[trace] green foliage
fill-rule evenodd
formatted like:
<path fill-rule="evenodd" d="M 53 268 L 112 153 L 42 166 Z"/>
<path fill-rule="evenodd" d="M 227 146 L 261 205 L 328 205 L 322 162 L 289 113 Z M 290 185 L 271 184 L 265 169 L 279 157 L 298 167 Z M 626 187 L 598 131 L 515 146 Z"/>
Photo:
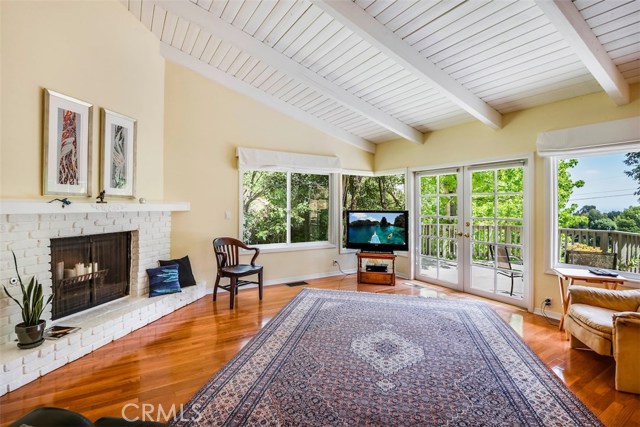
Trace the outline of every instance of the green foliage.
<path fill-rule="evenodd" d="M 404 174 L 370 177 L 372 176 L 347 175 L 343 175 L 343 201 L 342 205 L 344 210 L 401 210 L 405 208 L 405 185 Z"/>
<path fill-rule="evenodd" d="M 287 243 L 287 173 L 283 172 L 255 171 L 246 171 L 243 176 L 243 211 L 244 217 L 243 240 L 249 244 Z M 329 207 L 329 176 L 325 175 L 291 173 L 291 191 L 290 236 L 293 243 L 301 242 L 322 241 L 328 240 Z"/>
<path fill-rule="evenodd" d="M 616 217 L 614 219 L 615 222 L 619 231 L 623 231 L 635 233 L 640 233 L 640 206 L 633 206 L 626 209 Z"/>
<path fill-rule="evenodd" d="M 4 290 L 7 296 L 13 300 L 21 309 L 22 318 L 25 326 L 33 326 L 37 325 L 46 306 L 51 302 L 53 295 L 49 296 L 45 304 L 42 286 L 33 275 L 28 285 L 25 287 L 22 279 L 19 273 L 15 253 L 12 252 L 16 272 L 22 293 L 22 303 L 8 292 L 7 288 L 3 285 Z"/>
<path fill-rule="evenodd" d="M 606 217 L 602 217 L 597 219 L 590 223 L 589 227 L 590 229 L 599 230 L 616 230 L 617 228 L 616 223 L 612 220 Z"/>
<path fill-rule="evenodd" d="M 631 152 L 626 154 L 626 157 L 624 161 L 625 165 L 633 167 L 629 170 L 625 170 L 625 174 L 633 179 L 638 182 L 638 189 L 633 193 L 636 195 L 640 195 L 640 152 Z M 640 197 L 638 200 L 640 201 Z"/>
<path fill-rule="evenodd" d="M 560 228 L 581 228 L 581 224 L 588 223 L 588 218 L 582 217 L 582 215 L 577 215 L 577 219 L 573 214 L 579 205 L 575 204 L 568 205 L 568 202 L 575 188 L 582 188 L 586 183 L 582 180 L 573 181 L 571 177 L 570 169 L 578 165 L 578 159 L 566 159 L 558 162 L 557 172 L 558 210 L 558 224 Z"/>

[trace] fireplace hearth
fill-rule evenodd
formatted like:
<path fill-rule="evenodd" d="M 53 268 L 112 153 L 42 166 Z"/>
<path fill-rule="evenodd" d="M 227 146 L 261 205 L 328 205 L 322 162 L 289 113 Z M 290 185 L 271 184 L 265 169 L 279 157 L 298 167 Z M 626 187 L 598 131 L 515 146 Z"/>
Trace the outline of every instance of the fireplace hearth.
<path fill-rule="evenodd" d="M 131 232 L 126 232 L 95 235 L 51 239 L 51 268 L 53 287 L 52 320 L 58 319 L 114 300 L 129 295 L 130 270 L 131 266 Z"/>

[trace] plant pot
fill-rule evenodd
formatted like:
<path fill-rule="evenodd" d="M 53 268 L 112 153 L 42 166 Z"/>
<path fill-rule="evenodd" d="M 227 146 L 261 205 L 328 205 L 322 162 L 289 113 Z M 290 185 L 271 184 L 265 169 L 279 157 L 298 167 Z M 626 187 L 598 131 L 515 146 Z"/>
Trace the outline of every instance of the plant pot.
<path fill-rule="evenodd" d="M 24 322 L 16 325 L 15 329 L 18 339 L 18 347 L 21 349 L 27 349 L 36 347 L 40 345 L 44 342 L 44 338 L 43 338 L 46 325 L 46 320 L 40 320 L 37 325 L 25 326 Z"/>

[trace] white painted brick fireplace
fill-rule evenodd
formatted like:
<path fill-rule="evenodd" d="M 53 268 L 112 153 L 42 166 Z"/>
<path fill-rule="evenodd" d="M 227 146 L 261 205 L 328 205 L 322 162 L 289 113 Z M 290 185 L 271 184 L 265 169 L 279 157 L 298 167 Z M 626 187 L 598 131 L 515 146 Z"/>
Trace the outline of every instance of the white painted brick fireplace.
<path fill-rule="evenodd" d="M 80 331 L 55 341 L 46 341 L 39 347 L 27 350 L 18 349 L 15 342 L 14 326 L 22 321 L 19 307 L 2 292 L 0 299 L 0 373 L 0 396 L 32 381 L 43 375 L 192 302 L 205 295 L 205 284 L 184 288 L 182 293 L 148 298 L 148 281 L 145 269 L 156 267 L 158 259 L 170 259 L 171 212 L 190 210 L 189 203 L 154 203 L 146 204 L 124 203 L 73 203 L 63 209 L 60 203 L 50 204 L 43 202 L 2 202 L 0 204 L 0 283 L 7 286 L 12 294 L 19 295 L 19 287 L 9 287 L 9 280 L 16 275 L 11 251 L 15 252 L 21 277 L 28 280 L 33 274 L 41 281 L 46 297 L 52 293 L 51 259 L 50 244 L 52 238 L 79 236 L 131 231 L 131 256 L 130 295 L 108 303 L 52 322 L 50 305 L 43 315 L 48 327 L 54 324 L 82 327 Z"/>

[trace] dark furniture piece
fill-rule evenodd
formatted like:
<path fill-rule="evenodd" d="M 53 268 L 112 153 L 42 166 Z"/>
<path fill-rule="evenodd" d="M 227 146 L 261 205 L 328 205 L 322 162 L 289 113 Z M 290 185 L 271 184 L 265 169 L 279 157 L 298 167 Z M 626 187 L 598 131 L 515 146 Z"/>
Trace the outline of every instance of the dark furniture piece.
<path fill-rule="evenodd" d="M 8 425 L 11 427 L 18 427 L 24 425 L 34 427 L 132 427 L 140 427 L 161 426 L 168 427 L 168 424 L 158 422 L 139 420 L 128 420 L 123 418 L 109 417 L 103 417 L 93 422 L 79 413 L 62 408 L 50 407 L 42 407 L 33 410 L 17 420 Z"/>
<path fill-rule="evenodd" d="M 565 262 L 568 264 L 588 266 L 598 268 L 615 270 L 617 266 L 617 253 L 590 252 L 586 251 L 567 250 L 565 254 Z"/>
<path fill-rule="evenodd" d="M 513 270 L 512 264 L 521 264 L 521 260 L 509 254 L 508 249 L 505 245 L 491 245 L 490 248 L 491 255 L 496 264 L 498 274 L 511 278 L 511 286 L 509 295 L 513 297 L 514 279 L 523 277 L 523 272 Z"/>
<path fill-rule="evenodd" d="M 230 308 L 234 309 L 234 301 L 238 291 L 238 287 L 251 284 L 257 284 L 259 289 L 259 299 L 262 300 L 263 294 L 263 267 L 254 263 L 260 252 L 258 248 L 246 246 L 242 241 L 229 237 L 221 237 L 213 240 L 213 245 L 217 263 L 217 276 L 214 288 L 213 296 L 213 300 L 216 301 L 218 287 L 222 288 L 226 290 L 230 293 Z M 241 264 L 239 260 L 239 252 L 240 248 L 249 251 L 255 251 L 250 264 Z M 243 280 L 238 278 L 258 274 L 258 281 Z M 229 285 L 224 286 L 219 284 L 222 277 L 231 279 Z"/>

